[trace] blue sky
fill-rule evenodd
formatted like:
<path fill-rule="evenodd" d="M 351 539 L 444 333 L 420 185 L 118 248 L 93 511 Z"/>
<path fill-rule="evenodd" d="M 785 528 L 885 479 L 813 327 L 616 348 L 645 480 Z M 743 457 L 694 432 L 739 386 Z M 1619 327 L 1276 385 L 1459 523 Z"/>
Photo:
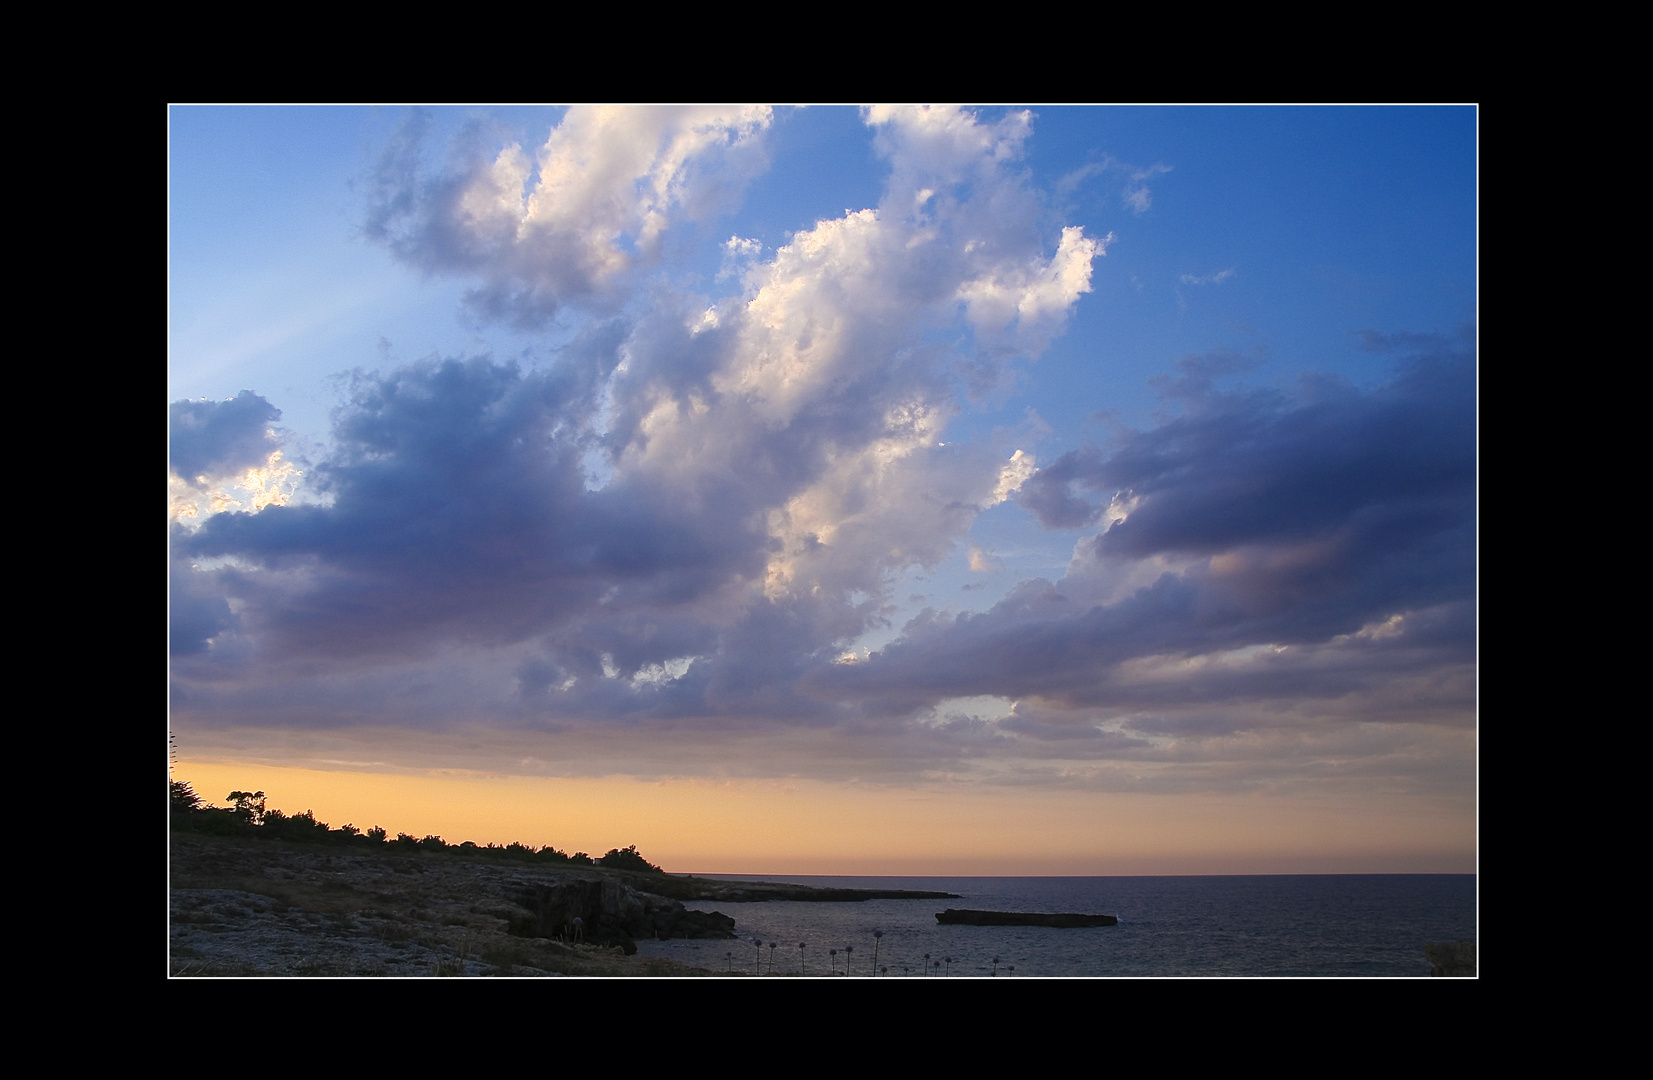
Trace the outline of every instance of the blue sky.
<path fill-rule="evenodd" d="M 474 109 L 177 107 L 170 111 L 169 465 L 173 724 L 203 760 L 318 770 L 748 782 L 982 792 L 1197 803 L 1246 799 L 1338 807 L 1331 817 L 1434 822 L 1426 840 L 1372 839 L 1373 867 L 1463 866 L 1474 859 L 1476 116 L 1474 108 L 832 108 Z"/>

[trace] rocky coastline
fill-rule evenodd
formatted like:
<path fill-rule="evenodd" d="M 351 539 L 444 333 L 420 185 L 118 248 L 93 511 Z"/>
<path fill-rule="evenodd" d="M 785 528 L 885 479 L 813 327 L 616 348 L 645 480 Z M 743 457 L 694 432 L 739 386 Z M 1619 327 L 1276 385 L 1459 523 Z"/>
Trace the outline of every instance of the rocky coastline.
<path fill-rule="evenodd" d="M 169 839 L 169 974 L 176 976 L 369 976 L 490 975 L 686 976 L 720 974 L 633 954 L 642 938 L 734 938 L 736 919 L 722 912 L 689 910 L 685 902 L 737 904 L 772 901 L 852 902 L 878 898 L 950 898 L 950 894 L 887 890 L 818 889 L 789 883 L 729 881 L 578 866 L 522 865 L 451 854 L 343 851 L 262 839 L 206 836 L 174 832 Z"/>

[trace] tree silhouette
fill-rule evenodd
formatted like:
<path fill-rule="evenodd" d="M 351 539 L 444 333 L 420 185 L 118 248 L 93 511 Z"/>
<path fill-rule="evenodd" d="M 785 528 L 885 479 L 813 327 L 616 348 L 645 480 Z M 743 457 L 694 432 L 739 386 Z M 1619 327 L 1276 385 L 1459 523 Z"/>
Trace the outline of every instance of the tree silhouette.
<path fill-rule="evenodd" d="M 265 795 L 263 791 L 250 792 L 240 791 L 232 791 L 225 797 L 230 801 L 235 812 L 245 817 L 251 825 L 261 825 L 266 814 Z"/>
<path fill-rule="evenodd" d="M 663 873 L 660 867 L 650 863 L 639 854 L 636 844 L 634 844 L 624 849 L 612 849 L 598 860 L 598 865 L 608 868 L 655 873 Z"/>
<path fill-rule="evenodd" d="M 169 786 L 169 801 L 171 814 L 176 817 L 188 815 L 204 809 L 202 797 L 195 793 L 189 783 L 181 781 L 170 781 Z"/>

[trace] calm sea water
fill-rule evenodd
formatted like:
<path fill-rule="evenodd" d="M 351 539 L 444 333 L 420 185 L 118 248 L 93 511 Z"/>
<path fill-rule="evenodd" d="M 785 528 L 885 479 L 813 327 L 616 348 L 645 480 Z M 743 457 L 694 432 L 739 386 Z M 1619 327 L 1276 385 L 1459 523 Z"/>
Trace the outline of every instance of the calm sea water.
<path fill-rule="evenodd" d="M 1352 875 L 994 878 L 800 877 L 772 878 L 708 875 L 733 880 L 785 880 L 810 885 L 948 891 L 963 899 L 811 903 L 694 904 L 735 917 L 739 941 L 639 941 L 639 951 L 717 970 L 787 974 L 828 975 L 830 968 L 856 976 L 871 975 L 876 940 L 878 966 L 894 977 L 1084 977 L 1428 977 L 1425 943 L 1476 938 L 1477 884 L 1475 875 Z M 947 907 L 1019 911 L 1108 913 L 1120 918 L 1116 927 L 1076 929 L 941 926 L 933 916 Z"/>

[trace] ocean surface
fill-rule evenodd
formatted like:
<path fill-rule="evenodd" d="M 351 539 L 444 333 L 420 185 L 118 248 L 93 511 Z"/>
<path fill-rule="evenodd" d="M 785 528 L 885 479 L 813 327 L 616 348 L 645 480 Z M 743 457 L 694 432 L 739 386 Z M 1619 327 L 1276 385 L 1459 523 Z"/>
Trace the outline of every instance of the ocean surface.
<path fill-rule="evenodd" d="M 766 975 L 872 975 L 875 951 L 881 977 L 1429 977 L 1424 944 L 1477 938 L 1477 880 L 1475 875 L 1324 875 L 1118 877 L 782 877 L 703 875 L 728 880 L 783 880 L 807 885 L 945 891 L 961 895 L 957 900 L 879 900 L 855 903 L 697 903 L 688 906 L 735 917 L 738 940 L 639 942 L 639 951 L 711 969 Z M 947 907 L 1013 911 L 1107 913 L 1120 919 L 1115 927 L 1075 929 L 942 926 L 934 915 Z"/>

